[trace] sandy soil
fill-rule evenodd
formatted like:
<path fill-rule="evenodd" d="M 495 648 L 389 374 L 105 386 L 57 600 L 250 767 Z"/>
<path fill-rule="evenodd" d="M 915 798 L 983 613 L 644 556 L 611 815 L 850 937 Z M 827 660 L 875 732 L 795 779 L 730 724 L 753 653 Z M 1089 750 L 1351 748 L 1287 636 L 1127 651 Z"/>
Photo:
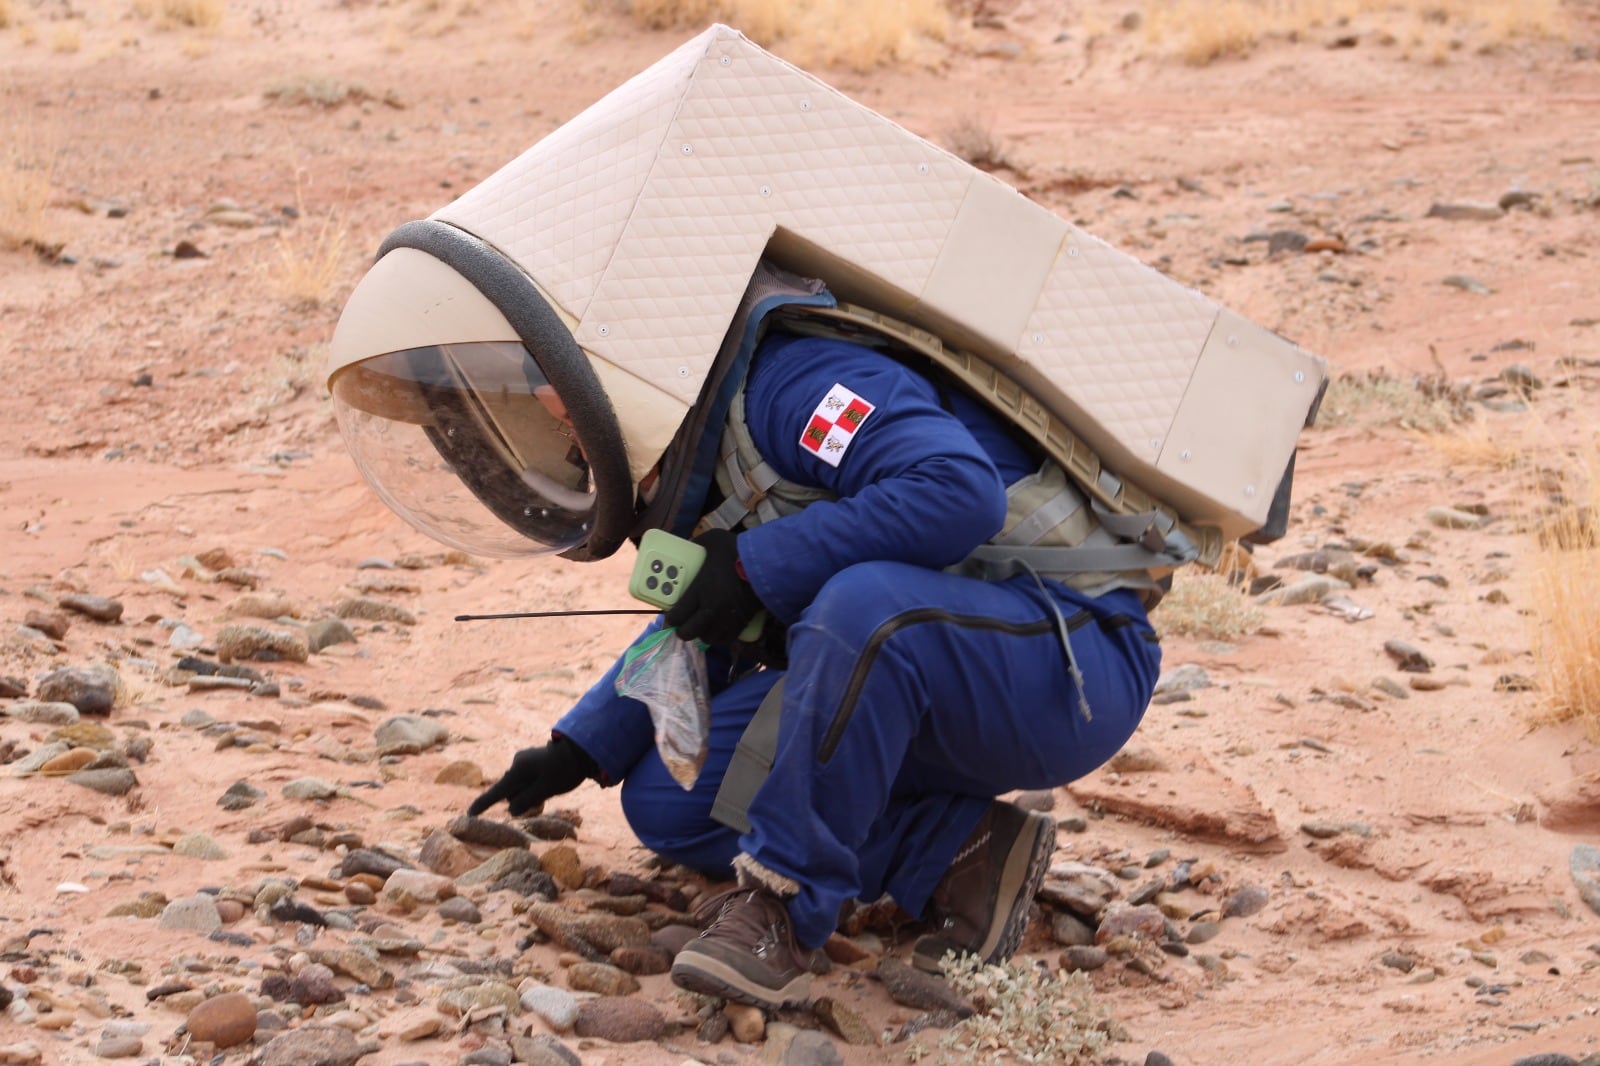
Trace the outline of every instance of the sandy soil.
<path fill-rule="evenodd" d="M 1198 912 L 1245 885 L 1267 889 L 1268 905 L 1147 976 L 1114 962 L 1094 978 L 1124 1037 L 1108 1053 L 1134 1063 L 1156 1048 L 1180 1063 L 1507 1064 L 1522 1055 L 1600 1051 L 1600 917 L 1582 903 L 1567 868 L 1571 848 L 1600 836 L 1600 749 L 1576 727 L 1531 727 L 1540 695 L 1499 679 L 1534 675 L 1523 490 L 1489 461 L 1500 447 L 1535 449 L 1553 466 L 1594 446 L 1600 229 L 1600 11 L 1569 2 L 1569 38 L 1434 50 L 1363 27 L 1320 27 L 1202 69 L 1160 56 L 1139 32 L 1117 28 L 1127 5 L 994 3 L 928 66 L 823 73 L 843 90 L 936 141 L 966 122 L 994 136 L 1008 181 L 1104 238 L 1328 358 L 1338 374 L 1434 375 L 1468 393 L 1518 363 L 1543 382 L 1520 411 L 1467 402 L 1474 418 L 1430 439 L 1382 408 L 1330 419 L 1305 435 L 1291 536 L 1257 554 L 1259 568 L 1331 542 L 1395 548 L 1348 596 L 1373 614 L 1358 622 L 1317 606 L 1269 607 L 1263 631 L 1228 643 L 1169 634 L 1165 665 L 1203 667 L 1213 686 L 1151 709 L 1131 762 L 1056 793 L 1057 816 L 1087 815 L 1087 831 L 1063 834 L 1058 859 L 1137 867 L 1158 850 L 1213 865 L 1215 878 L 1173 898 Z M 233 948 L 106 912 L 140 895 L 328 874 L 336 853 L 246 836 L 307 812 L 324 828 L 407 849 L 463 809 L 473 790 L 434 782 L 445 763 L 464 758 L 497 775 L 517 747 L 533 742 L 629 639 L 632 620 L 458 624 L 455 613 L 626 606 L 626 555 L 592 566 L 455 561 L 390 515 L 353 472 L 321 391 L 320 360 L 342 299 L 387 231 L 427 214 L 686 37 L 552 5 L 452 8 L 281 0 L 229 7 L 219 32 L 159 28 L 128 10 L 12 0 L 13 27 L 0 30 L 0 128 L 57 149 L 43 239 L 66 258 L 1 253 L 0 506 L 0 672 L 33 685 L 52 668 L 111 661 L 127 688 L 109 727 L 154 742 L 132 794 L 111 798 L 56 778 L 0 776 L 0 976 L 72 1016 L 58 1031 L 0 1019 L 0 1046 L 33 1040 L 47 1062 L 88 1062 L 108 1017 L 148 1021 L 143 1057 L 155 1056 L 181 1023 L 113 960 L 136 963 L 151 985 L 174 957 L 211 960 L 202 981 L 255 991 L 252 965 L 277 966 L 297 948 L 292 927 L 244 917 L 231 928 L 255 943 Z M 219 547 L 308 619 L 357 591 L 406 605 L 415 625 L 357 623 L 358 638 L 298 663 L 259 664 L 282 684 L 280 700 L 168 687 L 170 619 L 213 636 L 242 592 L 181 561 Z M 307 240 L 330 210 L 345 245 L 320 306 L 291 306 L 278 287 L 279 235 Z M 644 863 L 609 793 L 588 784 L 574 794 L 585 862 L 629 871 Z M 392 714 L 442 710 L 449 744 L 387 765 L 373 761 L 373 728 Z M 696 1046 L 690 1033 L 662 1046 L 584 1046 L 585 1064 L 757 1061 L 760 1049 Z M 413 918 L 439 957 L 516 955 L 519 923 L 488 906 L 483 936 Z M 115 625 L 77 617 L 57 645 L 12 632 L 71 591 L 118 598 L 125 612 Z M 457 1062 L 472 1037 L 401 1043 L 390 1033 L 366 1063 Z M 1433 203 L 1495 200 L 1518 190 L 1533 198 L 1493 222 L 1427 217 Z M 882 1027 L 909 1016 L 870 981 L 836 988 Z M 255 733 L 257 745 L 228 747 L 178 722 L 196 708 Z M 321 805 L 283 798 L 282 784 L 311 774 L 347 787 Z M 283 102 L 286 91 L 331 81 L 356 90 L 335 108 Z M 1331 250 L 1274 255 L 1248 235 L 1294 229 Z M 1490 520 L 1479 530 L 1442 529 L 1424 516 L 1438 506 L 1479 507 Z M 1428 675 L 1404 673 L 1383 646 L 1393 639 L 1421 648 L 1436 664 Z M 212 863 L 159 848 L 198 831 L 230 855 Z M 216 799 L 240 778 L 268 793 L 257 807 L 229 814 Z M 50 728 L 6 720 L 0 740 L 36 749 Z M 899 1061 L 904 1047 L 842 1049 L 851 1063 Z M 664 977 L 641 994 L 683 1018 Z M 1036 929 L 1027 951 L 1054 966 L 1060 951 Z M 419 569 L 358 569 L 363 560 L 410 557 Z M 392 1006 L 377 994 L 358 1003 L 376 1018 Z M 552 947 L 524 959 L 556 974 Z M 1469 274 L 1484 293 L 1444 283 Z"/>

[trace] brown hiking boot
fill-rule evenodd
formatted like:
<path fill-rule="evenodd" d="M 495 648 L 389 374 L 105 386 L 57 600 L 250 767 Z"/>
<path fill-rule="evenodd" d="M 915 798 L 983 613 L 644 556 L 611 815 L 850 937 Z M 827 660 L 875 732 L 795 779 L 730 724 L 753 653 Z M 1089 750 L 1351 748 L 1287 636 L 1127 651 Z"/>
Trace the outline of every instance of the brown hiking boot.
<path fill-rule="evenodd" d="M 936 929 L 915 941 L 912 954 L 913 965 L 926 972 L 941 973 L 941 961 L 947 953 L 976 955 L 986 964 L 1005 961 L 1017 950 L 1026 929 L 1030 905 L 1043 879 L 1056 844 L 1053 818 L 994 800 L 934 890 L 929 903 L 929 917 Z"/>
<path fill-rule="evenodd" d="M 812 974 L 827 972 L 827 958 L 819 951 L 803 949 L 796 943 L 785 902 L 765 889 L 741 887 L 713 899 L 706 909 L 716 909 L 708 927 L 678 953 L 671 968 L 671 978 L 677 986 L 699 993 L 771 1009 L 806 1003 Z"/>

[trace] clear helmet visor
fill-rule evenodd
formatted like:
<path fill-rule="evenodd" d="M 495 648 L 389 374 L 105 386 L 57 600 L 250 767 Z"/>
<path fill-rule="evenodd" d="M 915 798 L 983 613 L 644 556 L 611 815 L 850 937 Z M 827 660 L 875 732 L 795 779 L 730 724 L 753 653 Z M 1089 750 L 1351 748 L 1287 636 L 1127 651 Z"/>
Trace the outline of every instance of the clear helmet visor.
<path fill-rule="evenodd" d="M 527 349 L 517 342 L 476 342 L 409 349 L 369 358 L 339 371 L 330 384 L 338 423 L 358 468 L 387 505 L 413 526 L 445 544 L 473 554 L 495 557 L 519 557 L 565 551 L 582 543 L 590 533 L 596 500 L 593 478 L 563 401 Z"/>

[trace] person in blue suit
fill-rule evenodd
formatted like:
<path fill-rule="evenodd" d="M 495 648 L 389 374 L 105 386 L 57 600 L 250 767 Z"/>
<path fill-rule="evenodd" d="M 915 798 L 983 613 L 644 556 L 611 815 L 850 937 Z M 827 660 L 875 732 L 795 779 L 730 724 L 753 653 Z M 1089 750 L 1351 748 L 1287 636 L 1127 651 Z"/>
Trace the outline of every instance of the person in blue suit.
<path fill-rule="evenodd" d="M 1055 543 L 1036 534 L 1077 501 L 1072 522 L 1094 524 L 1073 488 L 1039 488 L 1043 456 L 1001 417 L 934 371 L 848 340 L 773 331 L 756 347 L 730 427 L 791 494 L 780 514 L 701 531 L 707 560 L 679 602 L 650 628 L 672 625 L 681 639 L 705 641 L 711 678 L 709 754 L 692 789 L 681 788 L 658 755 L 647 707 L 615 692 L 620 660 L 555 724 L 550 743 L 519 752 L 506 773 L 471 804 L 475 815 L 504 800 L 515 816 L 590 779 L 620 787 L 622 808 L 639 841 L 662 856 L 738 885 L 709 907 L 709 925 L 674 960 L 672 980 L 690 990 L 772 1008 L 804 1002 L 845 903 L 888 896 L 930 926 L 912 949 L 916 965 L 935 971 L 950 951 L 1000 962 L 1017 950 L 1055 843 L 1053 821 L 995 798 L 1014 790 L 1048 789 L 1083 776 L 1109 759 L 1136 730 L 1158 677 L 1161 652 L 1146 612 L 1153 585 L 1140 570 L 1082 575 L 1029 564 L 971 567 L 974 553 L 1005 562 L 1007 543 Z M 767 773 L 740 782 L 749 795 L 731 816 L 718 803 L 740 742 L 764 705 L 772 710 Z M 736 638 L 761 611 L 767 615 L 762 651 Z M 713 490 L 702 513 L 717 513 L 723 494 Z"/>

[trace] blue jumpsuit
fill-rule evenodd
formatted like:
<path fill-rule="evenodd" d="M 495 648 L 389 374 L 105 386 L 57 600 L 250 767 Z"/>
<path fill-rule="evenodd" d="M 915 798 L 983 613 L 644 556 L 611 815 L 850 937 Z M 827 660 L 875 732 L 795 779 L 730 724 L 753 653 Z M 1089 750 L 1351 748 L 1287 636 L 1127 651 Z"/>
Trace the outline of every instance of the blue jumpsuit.
<path fill-rule="evenodd" d="M 838 497 L 740 534 L 739 561 L 768 611 L 787 625 L 788 670 L 755 670 L 713 649 L 710 754 L 692 791 L 674 782 L 655 752 L 653 728 L 644 704 L 614 693 L 620 661 L 554 726 L 594 757 L 609 782 L 621 782 L 623 811 L 642 844 L 670 859 L 724 878 L 739 851 L 802 886 L 788 905 L 798 941 L 819 947 L 836 926 L 843 903 L 889 895 L 911 914 L 918 914 L 993 797 L 1010 790 L 1052 788 L 1084 775 L 1110 758 L 1131 737 L 1148 703 L 1160 666 L 1159 646 L 1138 595 L 1123 589 L 1096 598 L 1025 575 L 996 583 L 942 572 L 999 531 L 1006 509 L 1005 486 L 1037 469 L 1038 461 L 979 404 L 870 349 L 838 340 L 777 335 L 758 348 L 745 387 L 747 425 L 762 456 L 788 481 L 827 488 Z M 750 832 L 742 836 L 710 818 L 710 809 L 737 741 L 771 685 L 787 674 L 773 770 L 749 806 Z M 873 405 L 833 467 L 800 443 L 814 410 L 837 384 Z M 1092 716 L 1085 720 L 1045 589 L 1067 622 Z"/>

